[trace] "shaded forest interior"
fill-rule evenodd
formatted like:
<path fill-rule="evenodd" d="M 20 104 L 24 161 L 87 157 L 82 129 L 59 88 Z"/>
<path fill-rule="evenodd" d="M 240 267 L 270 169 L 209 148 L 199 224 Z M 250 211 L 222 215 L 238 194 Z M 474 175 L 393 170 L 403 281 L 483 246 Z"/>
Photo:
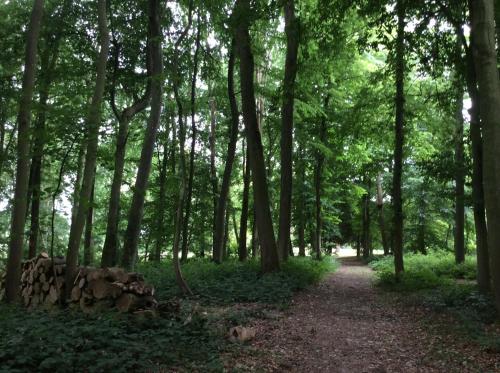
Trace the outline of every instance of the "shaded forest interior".
<path fill-rule="evenodd" d="M 181 366 L 189 372 L 227 369 L 228 356 L 243 356 L 255 330 L 243 327 L 291 306 L 294 294 L 324 280 L 341 265 L 336 256 L 355 256 L 374 270 L 377 284 L 403 308 L 402 292 L 417 305 L 443 310 L 467 325 L 466 339 L 497 355 L 500 347 L 500 147 L 500 1 L 496 0 L 418 1 L 402 0 L 285 0 L 277 1 L 43 0 L 3 0 L 0 5 L 0 300 L 0 324 L 11 338 L 20 324 L 30 332 L 15 343 L 0 340 L 0 358 L 10 363 L 6 368 L 55 370 L 60 361 L 48 358 L 68 343 L 68 351 L 85 351 L 67 358 L 77 370 L 94 359 L 87 345 L 69 342 L 87 322 L 96 349 L 108 350 L 111 357 L 99 359 L 94 371 L 109 370 L 127 338 L 126 327 L 139 339 L 151 334 L 155 344 L 170 346 L 168 355 L 157 352 L 133 362 L 121 362 L 124 371 Z M 46 343 L 46 352 L 23 361 L 21 347 L 30 338 L 33 350 Z M 93 335 L 100 327 L 119 337 L 108 347 Z M 151 350 L 132 342 L 125 349 L 135 356 Z M 25 321 L 19 314 L 19 302 L 29 308 Z M 46 339 L 52 327 L 59 336 L 53 344 Z M 192 340 L 200 343 L 197 351 L 188 346 Z M 112 315 L 111 308 L 128 315 Z M 245 343 L 228 345 L 235 338 Z M 72 331 L 61 331 L 66 322 Z"/>

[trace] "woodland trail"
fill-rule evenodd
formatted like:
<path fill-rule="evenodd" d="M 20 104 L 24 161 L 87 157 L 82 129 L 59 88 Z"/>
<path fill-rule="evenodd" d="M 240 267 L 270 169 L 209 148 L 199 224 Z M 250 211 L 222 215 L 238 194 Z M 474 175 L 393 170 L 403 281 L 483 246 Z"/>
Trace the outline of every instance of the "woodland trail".
<path fill-rule="evenodd" d="M 451 332 L 442 332 L 452 330 L 455 322 L 451 317 L 420 308 L 403 305 L 401 300 L 374 287 L 373 282 L 374 272 L 355 258 L 343 258 L 341 267 L 317 286 L 307 290 L 295 296 L 292 305 L 279 320 L 267 320 L 257 325 L 257 338 L 252 344 L 257 351 L 269 351 L 272 357 L 267 365 L 260 365 L 257 370 L 281 372 L 377 372 L 499 372 L 500 365 L 497 355 L 484 351 L 458 338 Z"/>

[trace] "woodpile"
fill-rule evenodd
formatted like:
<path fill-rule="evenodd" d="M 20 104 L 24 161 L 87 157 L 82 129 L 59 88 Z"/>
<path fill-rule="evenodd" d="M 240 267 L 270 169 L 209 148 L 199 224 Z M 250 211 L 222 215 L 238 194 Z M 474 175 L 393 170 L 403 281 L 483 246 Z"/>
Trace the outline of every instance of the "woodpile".
<path fill-rule="evenodd" d="M 89 313 L 114 308 L 121 312 L 128 313 L 145 313 L 150 314 L 156 312 L 157 302 L 154 297 L 154 288 L 146 284 L 142 275 L 137 273 L 128 273 L 124 269 L 115 267 L 111 268 L 104 268 L 80 267 L 74 283 L 70 284 L 71 288 L 71 297 L 66 300 L 70 307 L 79 308 L 84 312 Z M 47 253 L 41 253 L 36 257 L 23 263 L 21 281 L 21 297 L 25 306 L 29 308 L 43 307 L 50 308 L 60 303 L 66 289 L 65 278 L 65 257 L 55 257 L 53 262 Z M 0 296 L 3 295 L 3 288 L 0 284 Z"/>

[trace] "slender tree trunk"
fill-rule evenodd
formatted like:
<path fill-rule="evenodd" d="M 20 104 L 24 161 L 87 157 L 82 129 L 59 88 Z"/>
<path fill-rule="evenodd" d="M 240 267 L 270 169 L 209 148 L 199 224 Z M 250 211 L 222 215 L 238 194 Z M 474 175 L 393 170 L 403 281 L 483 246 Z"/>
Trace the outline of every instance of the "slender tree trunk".
<path fill-rule="evenodd" d="M 234 42 L 233 40 L 229 56 L 227 79 L 227 85 L 231 114 L 231 123 L 229 131 L 229 140 L 225 167 L 219 196 L 217 204 L 215 220 L 215 228 L 213 256 L 215 262 L 220 263 L 222 259 L 221 251 L 224 228 L 224 218 L 227 207 L 227 203 L 230 186 L 231 176 L 234 160 L 238 135 L 239 115 L 234 88 L 234 67 L 235 61 L 234 48 Z"/>
<path fill-rule="evenodd" d="M 26 50 L 20 103 L 17 121 L 18 127 L 17 154 L 17 163 L 14 198 L 13 202 L 8 257 L 5 285 L 7 302 L 13 302 L 19 297 L 19 284 L 21 272 L 21 261 L 23 253 L 24 229 L 26 216 L 29 170 L 29 158 L 31 109 L 36 71 L 37 48 L 43 11 L 43 0 L 34 0 L 31 16 L 26 35 Z"/>
<path fill-rule="evenodd" d="M 395 100 L 396 104 L 395 134 L 393 179 L 392 192 L 394 215 L 393 227 L 394 243 L 393 249 L 396 279 L 399 279 L 400 273 L 404 271 L 403 252 L 403 232 L 402 189 L 403 148 L 404 140 L 404 106 L 405 102 L 404 91 L 404 71 L 405 67 L 404 56 L 405 51 L 404 48 L 405 9 L 404 0 L 397 0 L 396 8 L 398 17 L 397 26 L 396 53 L 396 68 L 395 72 L 396 86 L 396 96 Z"/>
<path fill-rule="evenodd" d="M 322 205 L 321 201 L 322 185 L 322 177 L 324 161 L 324 156 L 319 149 L 316 153 L 316 162 L 314 176 L 315 198 L 315 235 L 314 244 L 316 259 L 321 259 L 322 239 L 322 211 L 321 213 Z M 319 141 L 324 145 L 326 141 L 326 118 L 323 116 L 319 130 Z M 324 110 L 327 109 L 329 101 L 329 95 L 327 95 L 324 100 Z"/>
<path fill-rule="evenodd" d="M 80 244 L 87 214 L 96 165 L 97 152 L 98 146 L 98 137 L 101 118 L 101 110 L 106 78 L 106 68 L 109 49 L 109 36 L 107 24 L 106 5 L 106 0 L 98 0 L 98 29 L 100 50 L 97 63 L 97 70 L 96 81 L 93 95 L 86 121 L 87 130 L 85 163 L 82 181 L 82 185 L 78 201 L 78 206 L 75 218 L 71 226 L 66 261 L 66 284 L 73 283 L 77 267 Z M 66 288 L 66 298 L 69 298 L 71 290 L 71 285 Z"/>
<path fill-rule="evenodd" d="M 465 178 L 464 155 L 464 140 L 463 142 L 464 128 L 463 126 L 464 122 L 462 111 L 463 111 L 463 92 L 461 74 L 457 75 L 456 100 L 456 106 L 455 149 L 455 234 L 454 245 L 455 259 L 456 263 L 463 263 L 465 259 L 464 233 L 465 223 L 464 192 Z"/>
<path fill-rule="evenodd" d="M 251 250 L 252 258 L 254 258 L 258 255 L 259 245 L 258 235 L 255 210 L 255 206 L 253 203 L 252 210 L 252 231 L 251 246 Z M 251 173 L 251 169 L 249 169 L 250 174 Z"/>
<path fill-rule="evenodd" d="M 224 234 L 223 247 L 222 251 L 224 260 L 228 259 L 229 255 L 228 249 L 229 237 L 229 225 L 230 209 L 229 206 L 226 210 L 225 217 Z"/>
<path fill-rule="evenodd" d="M 379 225 L 384 255 L 389 255 L 389 244 L 387 236 L 387 231 L 385 226 L 384 205 L 383 199 L 382 180 L 382 176 L 379 174 L 377 177 L 376 185 L 377 189 L 377 197 L 376 199 L 377 203 L 377 207 L 379 214 L 378 213 L 379 221 Z"/>
<path fill-rule="evenodd" d="M 297 160 L 297 168 L 299 184 L 297 209 L 298 221 L 298 229 L 297 227 L 298 238 L 299 256 L 303 257 L 306 255 L 305 251 L 306 247 L 305 240 L 305 230 L 306 226 L 305 219 L 305 198 L 304 191 L 305 175 L 304 152 L 303 146 L 300 142 L 298 152 L 299 156 Z"/>
<path fill-rule="evenodd" d="M 89 203 L 90 203 L 87 213 L 85 228 L 84 243 L 84 250 L 83 263 L 86 267 L 92 264 L 94 259 L 92 230 L 93 226 L 94 197 L 95 193 L 95 177 L 94 179 L 90 199 Z"/>
<path fill-rule="evenodd" d="M 481 132 L 481 125 L 479 109 L 477 81 L 474 63 L 474 59 L 470 45 L 468 45 L 463 33 L 463 29 L 459 26 L 458 31 L 458 38 L 462 40 L 462 43 L 466 53 L 465 63 L 466 65 L 465 74 L 468 94 L 471 100 L 471 106 L 469 110 L 470 118 L 470 129 L 472 164 L 472 195 L 476 243 L 477 267 L 477 278 L 479 290 L 483 293 L 487 293 L 490 289 L 491 278 L 489 264 L 486 218 L 485 212 L 483 182 L 483 142 Z"/>
<path fill-rule="evenodd" d="M 270 208 L 268 188 L 266 177 L 261 134 L 258 126 L 253 82 L 254 72 L 254 63 L 249 32 L 249 20 L 251 12 L 249 0 L 236 0 L 235 9 L 233 14 L 236 27 L 235 33 L 240 59 L 240 77 L 242 100 L 242 109 L 247 139 L 249 146 L 251 171 L 252 175 L 257 227 L 261 249 L 262 269 L 264 273 L 279 269 L 279 257 L 274 233 Z"/>
<path fill-rule="evenodd" d="M 494 7 L 492 0 L 471 0 L 469 4 L 471 19 L 471 32 L 474 61 L 477 77 L 479 92 L 480 115 L 483 123 L 483 141 L 484 147 L 483 158 L 484 170 L 483 179 L 488 231 L 488 246 L 489 250 L 493 290 L 497 308 L 500 312 L 500 196 L 498 189 L 500 182 L 500 154 L 497 149 L 500 141 L 500 81 L 497 66 L 497 57 L 495 39 Z"/>
<path fill-rule="evenodd" d="M 210 135 L 209 139 L 210 153 L 210 177 L 212 188 L 213 210 L 213 217 L 212 226 L 213 230 L 212 241 L 212 247 L 214 250 L 216 239 L 215 234 L 217 230 L 216 223 L 217 210 L 218 198 L 217 199 L 218 191 L 218 185 L 216 169 L 215 164 L 215 159 L 216 155 L 215 150 L 215 142 L 216 108 L 215 99 L 211 97 L 210 102 Z M 211 257 L 215 261 L 219 258 Z M 222 254 L 217 253 L 218 257 Z"/>
<path fill-rule="evenodd" d="M 149 50 L 151 58 L 151 107 L 136 178 L 133 195 L 128 217 L 128 222 L 124 237 L 122 264 L 125 268 L 133 268 L 135 264 L 139 236 L 143 213 L 144 202 L 151 166 L 154 149 L 162 108 L 163 66 L 162 47 L 161 43 L 162 33 L 160 19 L 161 12 L 160 7 L 159 0 L 150 0 L 148 4 L 149 34 Z"/>
<path fill-rule="evenodd" d="M 363 258 L 367 259 L 371 253 L 371 227 L 370 204 L 370 180 L 367 178 L 365 178 L 367 189 L 367 193 L 363 197 L 363 220 L 362 218 L 363 224 Z"/>
<path fill-rule="evenodd" d="M 83 143 L 79 144 L 79 148 L 77 160 L 77 168 L 72 197 L 72 206 L 71 225 L 76 218 L 76 214 L 78 209 L 78 199 L 81 187 L 82 176 L 83 170 L 83 164 L 85 157 L 85 147 Z"/>
<path fill-rule="evenodd" d="M 246 260 L 248 256 L 247 243 L 248 216 L 249 208 L 249 198 L 250 176 L 250 172 L 248 154 L 249 154 L 248 149 L 244 141 L 243 146 L 243 163 L 242 167 L 243 171 L 243 192 L 241 213 L 240 222 L 240 230 L 238 252 L 239 260 L 242 261 Z"/>
<path fill-rule="evenodd" d="M 295 17 L 295 7 L 294 0 L 287 0 L 284 5 L 285 29 L 287 40 L 287 47 L 285 65 L 285 72 L 283 88 L 283 104 L 281 114 L 282 118 L 281 135 L 281 179 L 279 229 L 278 248 L 283 260 L 287 259 L 291 242 L 290 234 L 292 202 L 292 176 L 293 134 L 294 89 L 297 69 L 297 60 L 299 37 L 298 33 L 299 31 L 298 22 Z"/>
<path fill-rule="evenodd" d="M 195 149 L 197 129 L 195 119 L 196 107 L 195 107 L 197 75 L 198 71 L 198 57 L 200 45 L 201 22 L 198 16 L 198 25 L 195 45 L 195 51 L 193 59 L 193 73 L 191 85 L 191 112 L 192 136 L 190 153 L 189 172 L 187 191 L 185 214 L 183 222 L 183 227 L 181 255 L 181 260 L 186 262 L 188 255 L 188 234 L 189 224 L 192 202 L 192 196 L 194 173 L 194 169 Z"/>

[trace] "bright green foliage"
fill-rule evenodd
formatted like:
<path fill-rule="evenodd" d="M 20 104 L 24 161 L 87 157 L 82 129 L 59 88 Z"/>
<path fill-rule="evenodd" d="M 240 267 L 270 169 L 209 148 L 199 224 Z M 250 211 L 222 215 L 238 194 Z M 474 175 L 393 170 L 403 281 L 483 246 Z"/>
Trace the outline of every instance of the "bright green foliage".
<path fill-rule="evenodd" d="M 410 291 L 436 288 L 442 285 L 449 284 L 453 280 L 460 279 L 473 280 L 476 276 L 476 258 L 472 256 L 467 256 L 465 262 L 461 264 L 456 264 L 453 254 L 446 252 L 433 252 L 428 255 L 414 254 L 407 254 L 405 257 L 405 266 L 408 265 L 398 284 L 395 280 L 393 270 L 393 257 L 386 257 L 373 261 L 370 265 L 376 272 L 379 284 L 385 286 L 389 286 L 397 290 Z"/>
<path fill-rule="evenodd" d="M 256 260 L 241 262 L 234 260 L 229 260 L 219 265 L 209 261 L 200 259 L 187 262 L 183 267 L 183 274 L 195 295 L 203 304 L 230 304 L 236 302 L 258 302 L 276 305 L 284 305 L 289 301 L 293 293 L 319 281 L 327 274 L 335 270 L 337 263 L 331 258 L 326 258 L 321 261 L 316 261 L 309 258 L 291 258 L 288 262 L 284 263 L 280 272 L 261 275 L 260 270 L 260 263 Z M 157 263 L 144 263 L 139 266 L 139 270 L 143 273 L 148 281 L 155 285 L 159 299 L 167 299 L 180 294 L 174 280 L 174 274 L 170 262 Z"/>

